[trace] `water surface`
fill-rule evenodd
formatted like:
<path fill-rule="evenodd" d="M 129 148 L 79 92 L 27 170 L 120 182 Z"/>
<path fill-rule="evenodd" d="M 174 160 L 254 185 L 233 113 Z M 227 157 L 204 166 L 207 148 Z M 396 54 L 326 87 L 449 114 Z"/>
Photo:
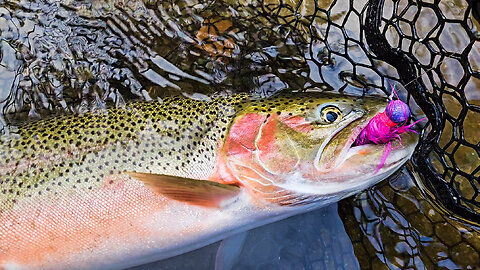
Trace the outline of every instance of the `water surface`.
<path fill-rule="evenodd" d="M 38 0 L 0 1 L 0 107 L 3 113 L 0 122 L 4 132 L 15 132 L 15 125 L 59 114 L 100 110 L 108 106 L 118 106 L 130 100 L 151 100 L 178 93 L 199 94 L 247 92 L 266 97 L 279 91 L 298 91 L 309 90 L 338 91 L 353 95 L 387 95 L 391 90 L 385 78 L 396 79 L 396 71 L 387 64 L 369 57 L 359 26 L 363 20 L 365 1 L 318 1 L 315 8 L 315 1 L 223 1 L 87 0 Z M 249 231 L 243 246 L 235 257 L 232 269 L 347 269 L 422 268 L 468 269 L 480 264 L 480 236 L 478 228 L 442 210 L 416 179 L 415 169 L 411 165 L 369 190 L 330 206 Z M 140 269 L 209 269 L 213 269 L 219 242 L 203 248 L 174 258 L 138 267 Z M 461 50 L 469 39 L 461 32 L 450 31 L 450 35 L 440 37 L 448 50 Z M 450 17 L 460 16 L 466 7 L 464 2 L 442 0 L 441 9 Z M 440 63 L 441 71 L 452 84 L 459 79 L 455 61 L 447 59 Z M 474 151 L 466 150 L 458 153 L 457 162 L 473 169 L 480 165 Z M 464 89 L 470 103 L 477 104 L 479 99 L 478 80 L 472 78 Z M 386 34 L 392 46 L 410 46 L 395 29 L 387 29 Z M 428 36 L 430 24 L 425 23 L 434 16 L 428 11 L 423 13 L 418 26 L 418 35 Z M 418 46 L 415 52 L 423 62 L 433 61 L 424 47 Z M 449 111 L 461 110 L 456 100 L 445 95 L 445 103 Z M 477 128 L 480 120 L 477 113 L 467 116 L 467 127 Z M 388 17 L 395 4 L 387 0 L 383 16 Z M 480 56 L 480 46 L 474 45 L 471 63 Z M 442 140 L 447 143 L 453 130 L 446 127 Z M 480 141 L 475 132 L 466 137 L 474 143 Z M 416 115 L 422 115 L 421 110 L 411 103 Z M 398 88 L 400 97 L 405 98 L 407 94 Z M 398 9 L 406 6 L 401 0 Z"/>

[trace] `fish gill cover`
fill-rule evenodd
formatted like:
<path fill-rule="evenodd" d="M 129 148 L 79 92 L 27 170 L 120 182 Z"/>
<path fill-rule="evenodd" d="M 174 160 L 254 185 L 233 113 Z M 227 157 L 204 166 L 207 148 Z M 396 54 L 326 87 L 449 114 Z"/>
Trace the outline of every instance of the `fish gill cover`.
<path fill-rule="evenodd" d="M 1 97 L 5 131 L 19 123 L 57 113 L 79 112 L 101 110 L 110 104 L 121 105 L 125 100 L 161 98 L 166 95 L 183 92 L 191 93 L 249 92 L 267 96 L 284 89 L 305 91 L 314 88 L 356 95 L 391 95 L 388 80 L 405 85 L 406 92 L 399 90 L 399 95 L 411 106 L 415 119 L 425 115 L 429 120 L 413 160 L 431 196 L 456 215 L 475 223 L 480 223 L 480 137 L 478 131 L 480 124 L 480 60 L 479 1 L 397 0 L 341 0 L 319 1 L 312 0 L 216 1 L 73 1 L 38 1 L 0 1 L 0 69 L 2 88 Z"/>

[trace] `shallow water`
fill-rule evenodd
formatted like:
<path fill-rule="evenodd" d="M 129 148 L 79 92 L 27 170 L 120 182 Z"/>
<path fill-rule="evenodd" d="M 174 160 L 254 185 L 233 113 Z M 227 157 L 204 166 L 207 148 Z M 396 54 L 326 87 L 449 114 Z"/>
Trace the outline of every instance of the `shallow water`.
<path fill-rule="evenodd" d="M 382 74 L 395 79 L 396 72 L 385 63 L 374 61 L 374 67 L 365 53 L 365 47 L 358 43 L 360 14 L 366 1 L 354 1 L 354 7 L 338 1 L 319 1 L 317 14 L 312 12 L 313 1 L 289 1 L 281 5 L 276 0 L 254 1 L 159 1 L 151 0 L 123 1 L 119 0 L 99 1 L 52 0 L 0 1 L 0 107 L 3 111 L 0 123 L 4 132 L 14 132 L 17 124 L 58 114 L 99 110 L 135 99 L 150 100 L 177 93 L 249 92 L 264 96 L 283 90 L 301 90 L 317 88 L 357 95 L 385 95 L 386 83 Z M 311 269 L 428 268 L 443 267 L 447 269 L 472 268 L 480 264 L 480 235 L 477 227 L 457 219 L 436 206 L 435 200 L 423 192 L 415 178 L 412 166 L 367 191 L 328 207 L 249 231 L 243 247 L 235 257 L 232 269 Z M 220 242 L 186 254 L 140 267 L 138 269 L 201 269 L 213 269 Z M 464 90 L 472 105 L 478 101 L 478 81 L 472 80 Z M 453 17 L 465 6 L 457 1 L 443 1 L 442 8 Z M 453 50 L 464 45 L 465 36 L 459 33 L 443 41 Z M 457 160 L 473 168 L 477 166 L 478 157 L 461 151 Z M 457 73 L 446 67 L 454 65 L 447 60 L 442 67 L 448 80 L 457 81 Z M 456 101 L 445 100 L 449 110 L 458 110 Z M 475 113 L 469 121 L 474 128 L 480 117 Z M 388 38 L 392 43 L 400 42 L 393 31 Z M 344 33 L 340 27 L 327 23 L 326 18 L 344 26 Z M 480 55 L 478 45 L 471 55 L 475 58 Z M 425 54 L 420 46 L 415 52 L 419 55 Z M 328 15 L 323 9 L 333 5 Z M 392 4 L 387 1 L 385 14 Z M 468 139 L 478 140 L 473 133 Z M 351 7 L 358 12 L 346 12 Z M 407 94 L 399 90 L 400 97 Z M 447 126 L 445 134 L 451 133 Z"/>
<path fill-rule="evenodd" d="M 232 269 L 412 269 L 475 269 L 480 263 L 480 228 L 468 225 L 448 215 L 442 210 L 417 187 L 414 176 L 406 168 L 395 175 L 362 193 L 332 205 L 249 231 L 246 240 L 233 265 Z M 214 269 L 215 257 L 220 243 L 216 243 L 198 250 L 162 261 L 141 266 L 131 269 Z"/>

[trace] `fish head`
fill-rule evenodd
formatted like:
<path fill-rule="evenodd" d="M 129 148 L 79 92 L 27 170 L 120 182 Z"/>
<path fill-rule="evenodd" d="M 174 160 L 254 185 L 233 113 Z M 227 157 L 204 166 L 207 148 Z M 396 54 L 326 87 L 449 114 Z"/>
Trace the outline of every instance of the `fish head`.
<path fill-rule="evenodd" d="M 385 145 L 365 144 L 358 147 L 354 144 L 360 133 L 375 115 L 384 111 L 387 104 L 387 99 L 366 97 L 361 98 L 342 95 L 319 93 L 305 93 L 292 96 L 280 96 L 270 99 L 252 101 L 235 120 L 229 132 L 224 148 L 228 167 L 241 183 L 257 195 L 265 197 L 270 201 L 277 202 L 280 197 L 290 200 L 302 194 L 306 199 L 310 194 L 314 197 L 336 194 L 348 194 L 365 188 L 390 175 L 409 159 L 419 138 L 415 133 L 401 134 L 401 141 L 393 141 L 391 151 L 381 169 L 377 171 L 382 158 Z"/>

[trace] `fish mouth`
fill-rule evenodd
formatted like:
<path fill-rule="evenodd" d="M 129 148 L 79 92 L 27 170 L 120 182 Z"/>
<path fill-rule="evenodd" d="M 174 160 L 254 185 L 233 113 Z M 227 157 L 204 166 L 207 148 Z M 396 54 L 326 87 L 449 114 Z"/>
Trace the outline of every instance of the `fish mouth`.
<path fill-rule="evenodd" d="M 317 170 L 321 172 L 329 171 L 338 167 L 344 163 L 349 158 L 357 153 L 360 148 L 365 149 L 365 148 L 379 146 L 372 144 L 367 144 L 359 146 L 355 145 L 356 141 L 360 134 L 367 126 L 369 122 L 375 115 L 384 110 L 380 108 L 373 113 L 368 113 L 362 110 L 356 110 L 347 122 L 332 133 L 324 142 L 320 147 L 315 157 L 314 164 Z M 356 125 L 357 126 L 350 131 L 350 136 L 348 136 L 343 144 L 335 142 L 345 137 L 345 130 L 352 125 Z M 329 157 L 325 157 L 327 151 L 333 152 Z M 332 151 L 332 145 L 336 146 Z M 342 135 L 340 139 L 338 135 Z"/>

